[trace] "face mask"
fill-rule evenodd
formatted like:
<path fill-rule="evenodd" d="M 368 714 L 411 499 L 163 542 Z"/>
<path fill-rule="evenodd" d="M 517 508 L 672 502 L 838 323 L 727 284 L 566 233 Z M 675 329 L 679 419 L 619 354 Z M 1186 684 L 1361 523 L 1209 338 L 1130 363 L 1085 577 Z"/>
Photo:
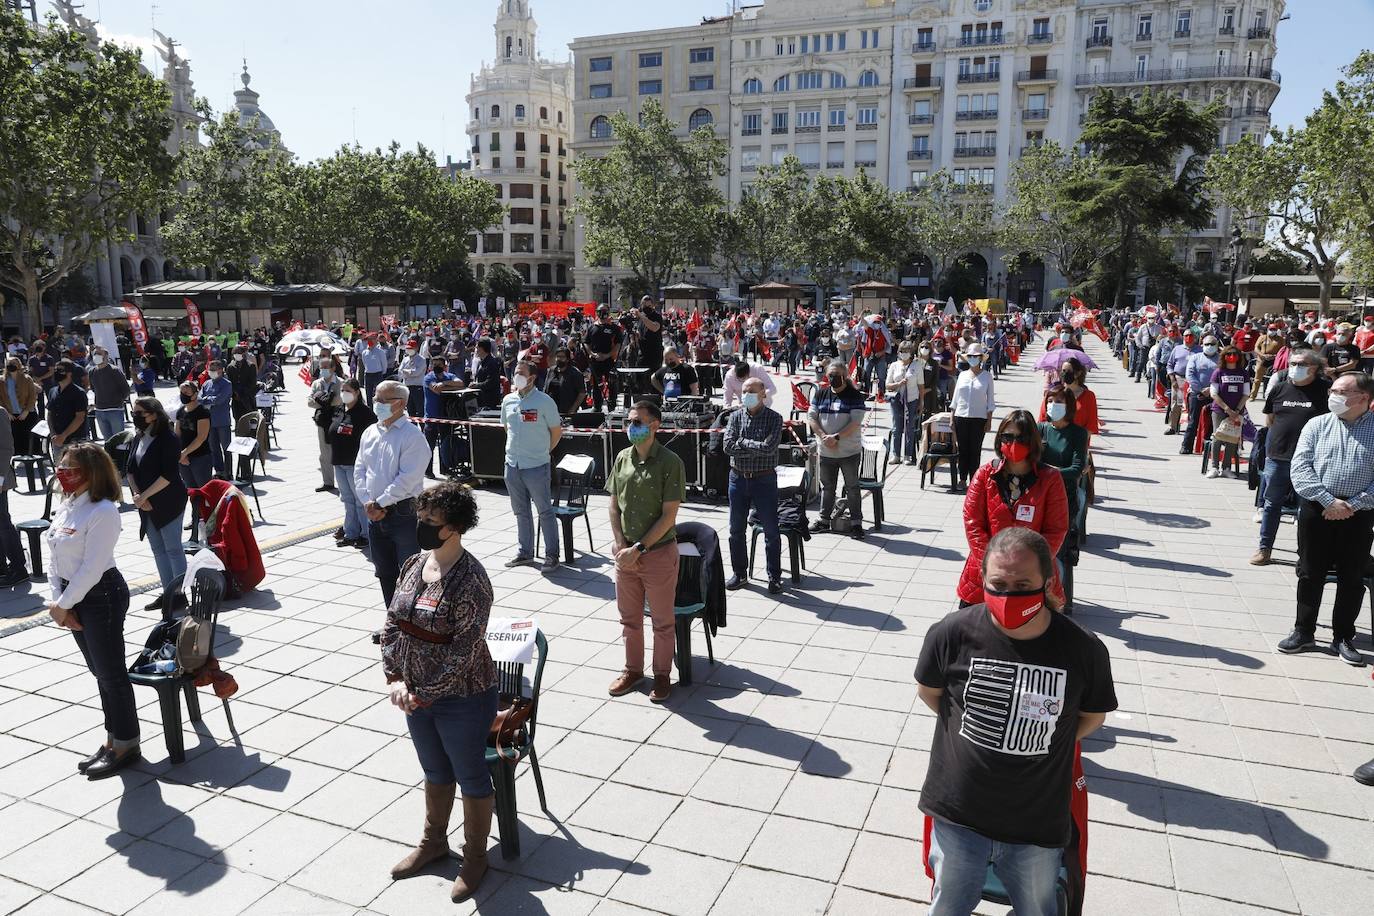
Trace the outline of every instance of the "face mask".
<path fill-rule="evenodd" d="M 996 621 L 1005 629 L 1017 629 L 1033 620 L 1044 605 L 1044 588 L 1021 591 L 1000 591 L 985 587 L 985 605 Z"/>
<path fill-rule="evenodd" d="M 217 371 L 212 371 L 207 374 L 209 374 L 209 378 L 213 380 L 218 380 L 221 376 L 223 374 Z"/>
<path fill-rule="evenodd" d="M 194 399 L 192 395 L 181 393 L 179 396 L 180 402 L 184 405 L 191 403 Z"/>
<path fill-rule="evenodd" d="M 91 360 L 93 365 L 98 366 L 103 365 L 105 361 L 105 356 L 97 354 L 92 356 Z"/>
<path fill-rule="evenodd" d="M 1072 335 L 1068 333 L 1061 333 L 1059 336 L 1060 341 L 1066 343 L 1070 342 L 1072 338 Z"/>
<path fill-rule="evenodd" d="M 913 354 L 909 352 L 904 352 L 900 354 L 900 360 L 905 363 L 910 363 L 913 359 Z"/>
<path fill-rule="evenodd" d="M 1210 357 L 1215 356 L 1218 352 L 1218 347 L 1214 345 L 1207 345 L 1203 347 L 1203 353 Z"/>
<path fill-rule="evenodd" d="M 441 524 L 433 524 L 423 521 L 417 521 L 417 544 L 421 549 L 432 550 L 440 548 L 447 539 L 439 537 L 440 530 L 445 526 Z"/>
<path fill-rule="evenodd" d="M 236 362 L 240 362 L 244 360 L 244 354 L 240 353 L 235 353 L 233 358 Z"/>
<path fill-rule="evenodd" d="M 56 469 L 55 474 L 65 494 L 71 494 L 80 488 L 85 482 L 85 474 L 77 468 L 60 467 Z"/>
<path fill-rule="evenodd" d="M 60 383 L 64 381 L 68 378 L 68 373 L 64 370 L 54 372 L 52 377 L 55 382 Z"/>
<path fill-rule="evenodd" d="M 831 339 L 830 335 L 825 335 L 820 338 L 821 342 L 826 344 L 830 343 Z"/>
<path fill-rule="evenodd" d="M 742 402 L 744 407 L 749 410 L 754 410 L 760 405 L 761 401 L 760 396 L 755 392 L 747 392 L 742 397 Z"/>
<path fill-rule="evenodd" d="M 1330 393 L 1328 397 L 1328 406 L 1330 413 L 1338 415 L 1343 415 L 1349 408 L 1349 402 L 1346 396 L 1335 393 Z"/>
<path fill-rule="evenodd" d="M 1047 416 L 1053 422 L 1057 422 L 1063 420 L 1067 414 L 1067 403 L 1055 401 L 1048 404 L 1047 409 Z"/>
<path fill-rule="evenodd" d="M 1024 443 L 1018 442 L 1011 442 L 1001 446 L 1002 455 L 1009 462 L 1014 463 L 1018 463 L 1026 460 L 1030 453 L 1030 446 Z"/>
<path fill-rule="evenodd" d="M 530 383 L 530 378 L 525 375 L 515 375 L 512 380 L 512 388 L 516 391 L 523 391 Z"/>
<path fill-rule="evenodd" d="M 627 435 L 631 443 L 637 445 L 643 443 L 652 436 L 652 432 L 646 424 L 637 421 L 630 424 L 627 428 Z"/>
<path fill-rule="evenodd" d="M 393 405 L 389 401 L 375 400 L 372 408 L 379 420 L 384 421 L 389 420 L 393 414 Z"/>
<path fill-rule="evenodd" d="M 1312 375 L 1312 368 L 1304 365 L 1296 365 L 1291 367 L 1289 373 L 1292 380 L 1300 383 L 1308 381 Z"/>
<path fill-rule="evenodd" d="M 930 348 L 922 348 L 919 352 L 920 356 L 924 358 L 930 356 L 931 352 Z"/>
<path fill-rule="evenodd" d="M 830 375 L 828 378 L 830 386 L 832 390 L 839 390 L 843 388 L 844 384 L 844 377 L 839 375 Z"/>
<path fill-rule="evenodd" d="M 356 400 L 356 395 L 350 391 L 341 391 L 340 397 L 343 404 L 348 405 L 352 405 Z"/>
<path fill-rule="evenodd" d="M 132 422 L 135 428 L 140 431 L 146 430 L 150 425 L 150 420 L 144 415 L 136 414 L 132 416 Z"/>

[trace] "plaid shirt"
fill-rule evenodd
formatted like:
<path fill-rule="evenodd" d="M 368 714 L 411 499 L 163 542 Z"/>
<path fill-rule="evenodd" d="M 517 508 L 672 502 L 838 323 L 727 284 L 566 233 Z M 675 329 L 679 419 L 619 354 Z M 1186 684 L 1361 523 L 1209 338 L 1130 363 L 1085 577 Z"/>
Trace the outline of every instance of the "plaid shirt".
<path fill-rule="evenodd" d="M 742 408 L 732 413 L 727 423 L 723 447 L 726 454 L 730 456 L 732 468 L 744 475 L 751 476 L 776 468 L 778 463 L 778 448 L 784 422 L 780 414 L 764 406 L 754 415 Z"/>
<path fill-rule="evenodd" d="M 1327 508 L 1337 499 L 1345 500 L 1354 510 L 1374 510 L 1374 413 L 1367 412 L 1354 422 L 1345 422 L 1333 413 L 1312 418 L 1303 428 L 1291 463 L 1290 474 L 1294 489 L 1303 498 L 1316 501 Z"/>

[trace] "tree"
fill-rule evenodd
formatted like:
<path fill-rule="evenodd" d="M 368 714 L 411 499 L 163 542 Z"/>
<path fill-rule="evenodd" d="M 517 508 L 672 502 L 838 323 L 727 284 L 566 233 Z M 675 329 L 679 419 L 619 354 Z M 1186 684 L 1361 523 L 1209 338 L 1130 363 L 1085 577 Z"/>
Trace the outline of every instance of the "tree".
<path fill-rule="evenodd" d="M 441 266 L 431 274 L 428 282 L 437 289 L 444 291 L 447 300 L 461 299 L 469 309 L 475 312 L 478 299 L 481 295 L 481 289 L 474 276 L 470 262 L 465 258 Z"/>
<path fill-rule="evenodd" d="M 1098 161 L 1096 178 L 1070 189 L 1084 219 L 1110 223 L 1114 249 L 1094 273 L 1106 300 L 1118 305 L 1129 304 L 1125 297 L 1137 278 L 1143 249 L 1166 232 L 1202 228 L 1209 222 L 1213 209 L 1204 191 L 1202 176 L 1205 160 L 1215 146 L 1219 101 L 1200 109 L 1181 97 L 1147 91 L 1139 98 L 1121 96 L 1106 89 L 1094 98 L 1081 137 Z"/>
<path fill-rule="evenodd" d="M 1055 291 L 1057 295 L 1084 293 L 1098 263 L 1114 254 L 1116 242 L 1109 219 L 1087 213 L 1082 200 L 1088 199 L 1100 180 L 1099 161 L 1076 150 L 1066 151 L 1052 140 L 1027 151 L 1013 167 L 1007 206 L 1000 223 L 999 244 L 1011 254 L 1007 267 L 1016 271 L 1022 253 L 1040 257 L 1066 279 L 1068 287 Z"/>
<path fill-rule="evenodd" d="M 920 251 L 929 259 L 932 267 L 931 290 L 940 290 L 945 273 L 969 253 L 993 244 L 996 239 L 996 224 L 993 199 L 990 191 L 979 185 L 956 185 L 946 170 L 939 170 L 911 195 L 905 232 L 908 250 Z"/>
<path fill-rule="evenodd" d="M 263 259 L 271 244 L 273 227 L 283 216 L 273 204 L 281 198 L 274 185 L 283 175 L 281 162 L 287 155 L 275 141 L 265 142 L 254 118 L 244 122 L 236 109 L 216 117 L 202 99 L 196 105 L 203 117 L 207 144 L 188 147 L 183 154 L 177 173 L 179 188 L 172 196 L 173 218 L 162 228 L 163 249 L 183 266 L 204 268 L 212 278 L 231 268 L 243 278 L 267 279 Z"/>
<path fill-rule="evenodd" d="M 680 272 L 717 248 L 718 230 L 725 205 L 715 180 L 724 174 L 729 151 L 710 125 L 700 127 L 685 138 L 677 135 L 677 124 L 668 120 L 656 100 L 645 101 L 637 124 L 621 111 L 609 119 L 616 144 L 604 157 L 579 159 L 572 166 L 581 191 L 571 211 L 584 220 L 584 257 L 593 264 L 615 259 L 631 271 L 635 287 L 654 294 Z"/>
<path fill-rule="evenodd" d="M 889 275 L 900 267 L 909 253 L 904 232 L 907 223 L 909 200 L 903 193 L 895 192 L 870 178 L 865 170 L 861 169 L 853 178 L 842 178 L 844 210 L 847 224 L 853 236 L 855 259 L 866 263 L 874 273 Z"/>
<path fill-rule="evenodd" d="M 753 285 L 767 282 L 797 262 L 797 234 L 793 226 L 797 209 L 806 194 L 808 178 L 796 156 L 787 156 L 780 165 L 759 167 L 757 179 L 743 190 L 739 203 L 722 217 L 719 249 L 726 273 L 739 276 Z"/>
<path fill-rule="evenodd" d="M 524 283 L 523 279 L 513 268 L 503 264 L 492 264 L 486 272 L 484 286 L 488 301 L 489 312 L 496 308 L 496 298 L 503 298 L 509 308 L 522 300 Z"/>
<path fill-rule="evenodd" d="M 793 230 L 797 244 L 796 263 L 806 271 L 818 289 L 818 306 L 823 306 L 856 256 L 857 248 L 856 241 L 848 223 L 845 183 L 842 179 L 821 175 L 812 182 L 801 197 L 795 209 Z"/>
<path fill-rule="evenodd" d="M 24 297 L 29 331 L 43 327 L 42 296 L 110 242 L 130 240 L 129 215 L 158 211 L 171 184 L 175 160 L 166 147 L 172 124 L 168 89 L 141 67 L 139 53 L 107 42 L 92 48 L 85 36 L 50 19 L 43 29 L 34 29 L 15 13 L 0 10 L 0 98 L 5 101 L 0 130 L 0 286 Z"/>
<path fill-rule="evenodd" d="M 1250 260 L 1250 272 L 1254 274 L 1267 275 L 1299 275 L 1305 273 L 1307 268 L 1306 261 L 1291 252 L 1267 243 L 1257 250 Z"/>

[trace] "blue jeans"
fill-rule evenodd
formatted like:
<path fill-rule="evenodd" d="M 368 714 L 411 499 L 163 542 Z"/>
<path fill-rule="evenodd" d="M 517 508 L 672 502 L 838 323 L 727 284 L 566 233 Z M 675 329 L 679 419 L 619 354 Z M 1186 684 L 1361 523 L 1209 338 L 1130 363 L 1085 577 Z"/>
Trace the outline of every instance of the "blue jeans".
<path fill-rule="evenodd" d="M 158 527 L 152 523 L 151 516 L 145 515 L 146 526 L 145 531 L 153 556 L 164 593 L 177 578 L 185 574 L 187 564 L 182 542 L 183 521 L 181 517 L 174 518 L 162 527 Z"/>
<path fill-rule="evenodd" d="M 401 567 L 405 560 L 419 552 L 417 537 L 417 519 L 415 500 L 410 500 L 391 506 L 380 521 L 369 521 L 368 534 L 371 559 L 383 594 L 385 607 L 389 608 Z"/>
<path fill-rule="evenodd" d="M 212 461 L 215 472 L 224 476 L 229 477 L 227 449 L 232 439 L 232 426 L 216 426 L 212 425 L 209 431 L 208 442 Z"/>
<path fill-rule="evenodd" d="M 111 567 L 74 607 L 83 629 L 72 633 L 89 670 L 96 677 L 107 736 L 116 751 L 120 751 L 139 745 L 140 728 L 133 689 L 130 681 L 125 657 L 124 624 L 130 600 L 127 584 L 117 569 Z M 59 587 L 65 588 L 68 583 L 58 578 Z"/>
<path fill-rule="evenodd" d="M 889 450 L 894 457 L 915 459 L 920 428 L 920 417 L 921 405 L 919 400 L 904 400 L 893 396 L 889 401 L 892 423 Z"/>
<path fill-rule="evenodd" d="M 1260 528 L 1259 543 L 1260 549 L 1273 549 L 1283 509 L 1293 491 L 1290 476 L 1291 461 L 1266 457 L 1261 484 L 1261 491 L 1263 502 Z"/>
<path fill-rule="evenodd" d="M 929 916 L 969 916 L 980 901 L 989 862 L 1006 889 L 1017 916 L 1057 916 L 1057 883 L 1063 849 L 1024 844 L 1001 843 L 987 838 L 971 830 L 934 818 L 928 859 L 935 876 Z"/>
<path fill-rule="evenodd" d="M 333 469 L 335 485 L 344 509 L 344 522 L 343 529 L 345 538 L 354 539 L 362 537 L 366 529 L 364 524 L 366 519 L 361 506 L 357 499 L 354 483 L 354 466 L 334 465 Z"/>
<path fill-rule="evenodd" d="M 517 469 L 508 464 L 505 467 L 505 482 L 514 515 L 517 521 L 518 556 L 532 558 L 535 550 L 533 514 L 531 508 L 532 501 L 538 511 L 545 556 L 557 558 L 559 554 L 559 527 L 552 505 L 550 465 L 546 464 L 533 468 Z"/>
<path fill-rule="evenodd" d="M 102 439 L 107 439 L 125 429 L 124 408 L 113 408 L 95 409 L 94 414 L 99 434 Z"/>
<path fill-rule="evenodd" d="M 753 507 L 764 533 L 766 565 L 769 581 L 781 581 L 781 571 L 777 476 L 775 472 L 751 478 L 745 478 L 732 471 L 729 478 L 728 497 L 730 510 L 729 531 L 729 543 L 732 571 L 743 580 L 747 576 L 748 558 L 746 539 L 749 510 Z"/>
<path fill-rule="evenodd" d="M 213 471 L 212 458 L 210 454 L 189 457 L 187 464 L 179 465 L 179 469 L 183 483 L 189 488 L 199 488 L 204 486 L 211 478 Z"/>
<path fill-rule="evenodd" d="M 494 686 L 486 692 L 469 696 L 445 696 L 427 707 L 417 708 L 405 717 L 410 735 L 427 782 L 444 785 L 458 783 L 462 797 L 484 798 L 493 794 L 493 788 L 485 756 L 487 738 L 498 707 L 498 689 Z"/>

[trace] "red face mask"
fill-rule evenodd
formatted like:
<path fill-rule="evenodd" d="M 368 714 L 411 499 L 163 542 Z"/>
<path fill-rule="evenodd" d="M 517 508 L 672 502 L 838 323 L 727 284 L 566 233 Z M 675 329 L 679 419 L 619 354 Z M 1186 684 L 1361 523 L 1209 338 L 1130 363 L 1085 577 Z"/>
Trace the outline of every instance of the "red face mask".
<path fill-rule="evenodd" d="M 1030 451 L 1030 446 L 1024 443 L 1018 442 L 1011 442 L 1001 445 L 1001 451 L 1003 456 L 1008 462 L 1017 463 L 1024 461 L 1029 457 Z"/>
<path fill-rule="evenodd" d="M 1016 629 L 1029 623 L 1039 612 L 1044 605 L 1044 588 L 1022 591 L 1000 591 L 985 587 L 984 590 L 986 607 L 998 623 L 1005 629 Z"/>
<path fill-rule="evenodd" d="M 85 482 L 85 475 L 80 469 L 63 467 L 59 467 L 54 472 L 64 493 L 71 494 L 80 488 Z"/>

